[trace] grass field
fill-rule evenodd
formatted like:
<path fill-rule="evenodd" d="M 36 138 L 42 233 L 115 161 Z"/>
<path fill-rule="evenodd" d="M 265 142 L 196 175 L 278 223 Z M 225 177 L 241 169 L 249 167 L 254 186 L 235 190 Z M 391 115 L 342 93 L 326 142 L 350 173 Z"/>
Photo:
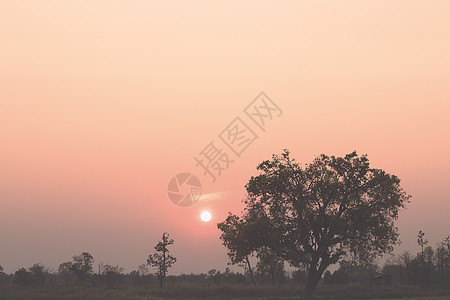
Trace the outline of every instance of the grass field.
<path fill-rule="evenodd" d="M 0 299 L 23 299 L 38 300 L 51 299 L 58 300 L 81 299 L 85 300 L 96 299 L 108 299 L 115 300 L 123 299 L 136 300 L 181 299 L 293 299 L 300 299 L 302 287 L 289 285 L 272 287 L 268 286 L 255 287 L 251 286 L 233 285 L 212 286 L 176 285 L 163 288 L 121 288 L 115 289 L 72 287 L 68 288 L 11 288 L 0 291 Z M 424 300 L 429 299 L 450 299 L 450 288 L 424 288 L 413 286 L 380 286 L 372 287 L 361 285 L 335 286 L 331 285 L 327 286 L 321 284 L 314 293 L 314 299 L 410 299 Z"/>

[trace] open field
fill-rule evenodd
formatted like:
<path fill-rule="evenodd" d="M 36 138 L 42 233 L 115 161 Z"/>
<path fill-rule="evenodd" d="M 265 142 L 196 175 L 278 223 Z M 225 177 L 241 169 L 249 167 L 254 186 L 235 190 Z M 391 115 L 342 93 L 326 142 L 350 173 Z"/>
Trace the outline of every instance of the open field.
<path fill-rule="evenodd" d="M 72 287 L 68 288 L 12 288 L 0 291 L 0 299 L 14 299 L 19 300 L 26 299 L 35 300 L 52 299 L 56 300 L 81 299 L 85 300 L 94 299 L 126 299 L 135 300 L 182 299 L 301 299 L 302 287 L 289 285 L 272 287 L 273 286 L 263 286 L 259 287 L 236 285 L 206 286 L 186 285 L 176 285 L 163 288 L 121 288 L 115 289 Z M 450 288 L 424 288 L 412 286 L 381 286 L 371 287 L 362 285 L 332 286 L 320 285 L 314 293 L 314 299 L 320 300 L 325 299 L 412 299 L 420 300 L 433 299 L 450 299 Z"/>

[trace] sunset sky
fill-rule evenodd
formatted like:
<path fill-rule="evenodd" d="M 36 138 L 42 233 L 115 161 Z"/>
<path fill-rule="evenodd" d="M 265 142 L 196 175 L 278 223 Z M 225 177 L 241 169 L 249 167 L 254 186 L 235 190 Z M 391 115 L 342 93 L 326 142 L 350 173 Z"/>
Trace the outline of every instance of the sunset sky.
<path fill-rule="evenodd" d="M 298 162 L 308 163 L 321 153 L 340 156 L 355 151 L 368 155 L 372 166 L 399 176 L 406 192 L 412 196 L 408 209 L 402 212 L 397 223 L 402 243 L 395 251 L 418 251 L 416 232 L 423 229 L 432 247 L 450 233 L 450 161 L 450 1 L 176 1 L 48 1 L 0 0 L 0 263 L 8 273 L 38 262 L 55 269 L 63 262 L 84 251 L 90 252 L 97 262 L 123 265 L 128 272 L 143 264 L 165 230 L 176 240 L 171 253 L 179 259 L 170 273 L 206 272 L 211 269 L 223 270 L 227 265 L 226 249 L 221 244 L 216 224 L 224 219 L 229 211 L 239 214 L 245 195 L 244 186 L 260 162 L 287 148 Z M 181 172 L 194 173 L 202 183 L 204 197 L 190 208 L 176 207 L 167 196 L 169 179 Z M 212 140 L 235 161 L 214 183 L 197 167 L 194 159 Z M 219 135 L 236 117 L 240 117 L 259 137 L 238 157 L 220 141 Z M 263 90 L 284 113 L 276 115 L 263 132 L 243 111 Z M 207 209 L 212 216 L 211 222 L 202 222 L 199 215 Z"/>

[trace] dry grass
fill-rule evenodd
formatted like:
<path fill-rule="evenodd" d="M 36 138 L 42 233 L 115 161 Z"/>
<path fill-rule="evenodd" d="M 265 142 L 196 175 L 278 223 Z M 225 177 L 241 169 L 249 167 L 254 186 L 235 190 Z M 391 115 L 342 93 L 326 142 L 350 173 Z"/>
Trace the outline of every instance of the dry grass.
<path fill-rule="evenodd" d="M 110 290 L 98 288 L 69 287 L 64 289 L 58 288 L 25 288 L 19 289 L 11 288 L 0 292 L 0 299 L 21 300 L 25 299 L 30 300 L 83 300 L 98 299 L 119 300 L 123 299 L 132 300 L 188 299 L 214 299 L 218 300 L 229 299 L 300 299 L 302 288 L 298 286 L 287 285 L 283 286 L 265 286 L 257 287 L 241 285 L 197 286 L 193 285 L 176 285 L 168 286 L 163 289 L 155 288 L 126 288 Z M 450 299 L 450 288 L 428 289 L 411 286 L 385 286 L 371 287 L 360 285 L 336 286 L 327 286 L 323 285 L 318 287 L 314 294 L 314 299 L 320 300 L 349 299 L 396 299 L 437 300 Z"/>

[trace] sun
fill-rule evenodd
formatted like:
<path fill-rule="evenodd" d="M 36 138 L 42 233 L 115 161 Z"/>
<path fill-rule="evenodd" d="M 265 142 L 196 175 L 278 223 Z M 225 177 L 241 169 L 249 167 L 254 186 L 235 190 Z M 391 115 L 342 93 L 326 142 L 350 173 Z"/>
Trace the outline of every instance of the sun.
<path fill-rule="evenodd" d="M 209 222 L 211 220 L 212 216 L 210 212 L 208 211 L 202 211 L 200 217 L 203 222 Z"/>

